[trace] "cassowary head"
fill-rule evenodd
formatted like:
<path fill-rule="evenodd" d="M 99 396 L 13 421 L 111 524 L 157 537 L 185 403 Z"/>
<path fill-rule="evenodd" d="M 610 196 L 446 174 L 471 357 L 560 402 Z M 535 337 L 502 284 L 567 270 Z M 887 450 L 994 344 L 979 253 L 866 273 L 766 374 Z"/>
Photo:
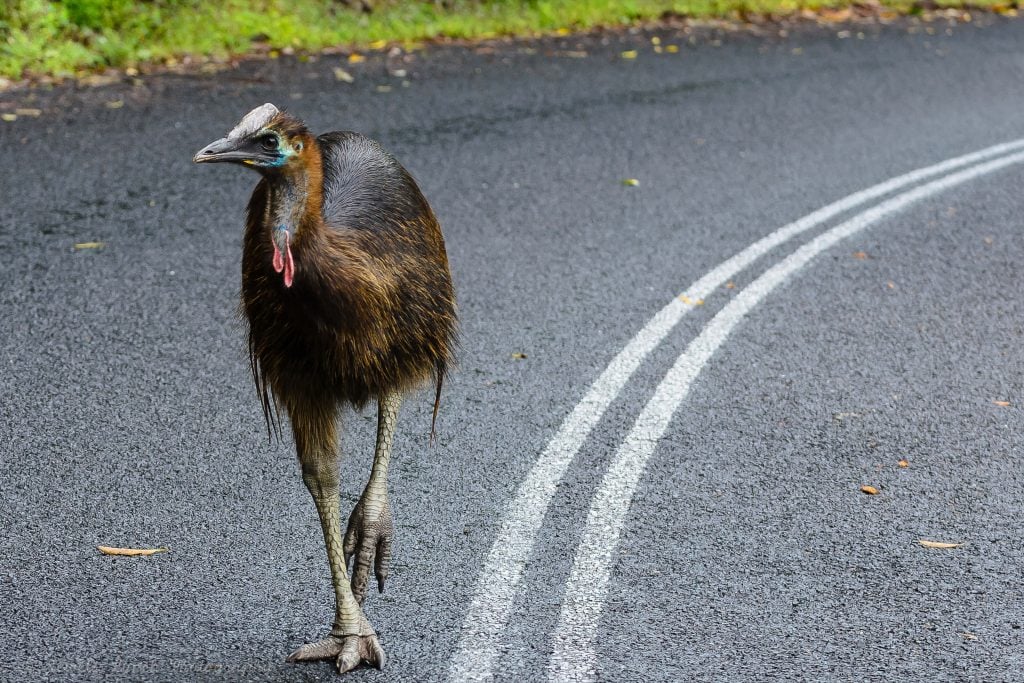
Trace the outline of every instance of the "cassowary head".
<path fill-rule="evenodd" d="M 304 151 L 309 147 L 310 133 L 302 121 L 280 110 L 270 102 L 249 111 L 227 136 L 207 145 L 192 158 L 195 163 L 207 163 L 230 162 L 249 166 L 265 175 L 287 172 L 290 167 L 301 165 Z"/>
<path fill-rule="evenodd" d="M 275 214 L 275 223 L 271 234 L 274 248 L 273 268 L 283 275 L 285 287 L 291 287 L 296 269 L 291 246 L 291 239 L 298 226 L 295 213 L 296 206 L 301 214 L 309 196 L 319 196 L 319 177 L 310 178 L 310 170 L 320 171 L 316 141 L 302 121 L 278 109 L 273 104 L 267 103 L 250 111 L 226 136 L 207 145 L 193 157 L 195 163 L 231 162 L 248 166 L 260 172 L 270 183 L 288 186 L 287 199 Z"/>

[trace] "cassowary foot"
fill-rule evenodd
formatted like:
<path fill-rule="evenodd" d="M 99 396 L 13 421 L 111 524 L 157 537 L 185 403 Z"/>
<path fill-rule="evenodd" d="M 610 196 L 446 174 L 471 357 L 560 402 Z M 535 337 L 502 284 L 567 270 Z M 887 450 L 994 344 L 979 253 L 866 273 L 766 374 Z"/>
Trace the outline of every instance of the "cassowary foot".
<path fill-rule="evenodd" d="M 289 663 L 304 661 L 316 661 L 334 659 L 339 673 L 345 673 L 365 663 L 378 669 L 384 668 L 386 657 L 377 637 L 364 618 L 364 626 L 368 634 L 337 636 L 332 634 L 320 641 L 303 645 L 289 655 L 287 659 Z"/>
<path fill-rule="evenodd" d="M 344 540 L 344 549 L 346 565 L 351 565 L 352 579 L 350 583 L 352 591 L 358 603 L 362 605 L 366 595 L 371 564 L 373 565 L 379 592 L 383 593 L 388 573 L 391 556 L 391 547 L 394 530 L 389 505 L 385 497 L 382 501 L 368 491 L 360 499 L 350 516 Z"/>

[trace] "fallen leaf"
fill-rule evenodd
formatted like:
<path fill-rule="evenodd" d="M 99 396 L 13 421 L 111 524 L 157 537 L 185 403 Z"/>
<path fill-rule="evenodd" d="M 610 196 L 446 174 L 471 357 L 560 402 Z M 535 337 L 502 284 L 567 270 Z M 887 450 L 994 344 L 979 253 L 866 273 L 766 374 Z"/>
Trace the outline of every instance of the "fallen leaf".
<path fill-rule="evenodd" d="M 678 298 L 685 304 L 693 306 L 701 306 L 705 303 L 703 299 L 693 299 L 688 296 L 682 293 Z"/>
<path fill-rule="evenodd" d="M 527 355 L 525 353 L 519 352 L 513 352 L 511 355 L 512 358 L 517 360 L 526 359 Z"/>
<path fill-rule="evenodd" d="M 100 249 L 106 246 L 104 242 L 93 241 L 91 242 L 83 242 L 74 244 L 74 249 L 79 250 Z"/>
<path fill-rule="evenodd" d="M 989 236 L 983 238 L 984 243 L 988 245 L 992 245 L 994 241 L 993 237 Z"/>
<path fill-rule="evenodd" d="M 671 44 L 664 47 L 665 51 L 669 53 L 678 53 L 679 49 L 678 45 Z"/>
<path fill-rule="evenodd" d="M 621 58 L 624 59 L 630 60 L 634 59 L 638 56 L 638 52 L 635 50 L 629 50 L 621 52 Z"/>
<path fill-rule="evenodd" d="M 106 102 L 105 107 L 112 109 L 118 109 L 124 106 L 124 100 L 114 100 Z"/>
<path fill-rule="evenodd" d="M 841 9 L 824 9 L 820 11 L 820 16 L 821 20 L 827 23 L 838 23 L 847 21 L 851 18 L 852 10 L 849 8 L 843 8 Z"/>
<path fill-rule="evenodd" d="M 635 187 L 640 185 L 639 180 L 634 178 L 628 178 L 621 181 L 624 186 Z"/>
<path fill-rule="evenodd" d="M 388 41 L 382 40 L 376 40 L 369 43 L 369 46 L 371 49 L 378 50 L 386 46 Z"/>
<path fill-rule="evenodd" d="M 656 36 L 650 38 L 650 42 L 654 45 L 656 46 L 661 45 L 661 41 L 660 37 Z"/>
<path fill-rule="evenodd" d="M 897 464 L 901 468 L 908 468 L 909 466 L 909 462 L 905 459 L 900 459 Z"/>
<path fill-rule="evenodd" d="M 589 54 L 585 51 L 567 51 L 563 53 L 564 56 L 577 59 L 586 58 Z"/>
<path fill-rule="evenodd" d="M 999 400 L 993 400 L 993 403 L 997 406 L 1003 407 L 1007 407 L 1011 405 L 1009 401 Z"/>
<path fill-rule="evenodd" d="M 892 281 L 887 281 L 887 283 L 886 284 L 889 289 L 895 289 L 896 286 L 894 282 Z"/>
<path fill-rule="evenodd" d="M 927 548 L 942 549 L 952 549 L 961 547 L 964 543 L 957 543 L 943 542 L 921 539 L 917 542 L 922 546 Z"/>
<path fill-rule="evenodd" d="M 154 548 L 123 548 L 103 546 L 96 546 L 101 553 L 108 555 L 123 556 L 147 556 L 168 551 L 166 547 Z"/>
<path fill-rule="evenodd" d="M 734 282 L 730 281 L 725 284 L 725 288 L 730 290 L 735 288 L 736 286 Z"/>
<path fill-rule="evenodd" d="M 13 122 L 17 120 L 17 115 L 12 113 L 5 113 L 0 115 L 0 119 L 6 122 Z"/>
<path fill-rule="evenodd" d="M 853 258 L 860 260 L 864 260 L 868 258 L 868 254 L 863 251 L 857 251 L 852 254 Z"/>
<path fill-rule="evenodd" d="M 393 86 L 387 85 L 376 85 L 376 91 L 380 93 L 386 93 L 391 92 Z"/>
<path fill-rule="evenodd" d="M 571 33 L 570 29 L 562 27 L 561 28 L 557 28 L 554 32 L 555 35 L 560 36 L 565 36 Z"/>
<path fill-rule="evenodd" d="M 349 72 L 344 69 L 340 67 L 335 67 L 333 70 L 334 77 L 339 81 L 347 83 L 352 83 L 355 79 Z"/>
<path fill-rule="evenodd" d="M 879 495 L 879 490 L 873 486 L 867 485 L 863 485 L 860 487 L 860 491 L 868 495 Z"/>
<path fill-rule="evenodd" d="M 19 116 L 36 117 L 40 116 L 42 114 L 42 110 L 37 108 L 15 108 L 15 114 Z"/>
<path fill-rule="evenodd" d="M 968 632 L 963 632 L 959 634 L 966 640 L 973 641 L 978 640 L 978 636 L 972 633 Z"/>
<path fill-rule="evenodd" d="M 358 53 L 353 53 L 348 56 L 348 63 L 353 64 L 364 62 L 366 58 L 362 55 Z"/>

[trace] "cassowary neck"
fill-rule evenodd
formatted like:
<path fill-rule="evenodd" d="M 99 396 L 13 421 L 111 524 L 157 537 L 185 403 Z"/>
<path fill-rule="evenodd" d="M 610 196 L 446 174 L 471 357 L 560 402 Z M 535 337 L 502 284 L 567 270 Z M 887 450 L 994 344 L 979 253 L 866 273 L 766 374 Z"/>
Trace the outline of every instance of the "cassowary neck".
<path fill-rule="evenodd" d="M 319 229 L 322 224 L 321 212 L 322 198 L 322 169 L 319 151 L 314 140 L 310 139 L 307 144 L 300 163 L 294 163 L 268 178 L 270 197 L 268 208 L 268 219 L 271 229 L 284 229 L 290 233 L 294 242 L 298 243 L 306 235 Z"/>

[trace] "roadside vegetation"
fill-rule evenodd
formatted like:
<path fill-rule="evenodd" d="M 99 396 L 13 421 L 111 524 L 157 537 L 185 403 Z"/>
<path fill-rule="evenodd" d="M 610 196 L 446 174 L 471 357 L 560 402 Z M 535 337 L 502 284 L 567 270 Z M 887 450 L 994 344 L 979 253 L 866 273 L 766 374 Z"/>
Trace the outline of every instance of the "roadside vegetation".
<path fill-rule="evenodd" d="M 759 15 L 783 15 L 798 11 L 849 6 L 848 0 L 348 0 L 217 0 L 145 0 L 0 0 L 0 77 L 13 80 L 35 76 L 72 76 L 107 67 L 135 67 L 147 63 L 172 62 L 186 56 L 221 59 L 258 50 L 316 51 L 332 46 L 364 47 L 385 42 L 411 42 L 439 38 L 483 38 L 511 35 L 533 35 L 629 24 L 676 14 L 699 19 Z M 927 0 L 927 6 L 985 6 L 1015 14 L 1017 0 L 979 0 L 966 3 L 956 0 Z M 881 0 L 885 7 L 902 12 L 921 11 L 920 0 Z"/>

